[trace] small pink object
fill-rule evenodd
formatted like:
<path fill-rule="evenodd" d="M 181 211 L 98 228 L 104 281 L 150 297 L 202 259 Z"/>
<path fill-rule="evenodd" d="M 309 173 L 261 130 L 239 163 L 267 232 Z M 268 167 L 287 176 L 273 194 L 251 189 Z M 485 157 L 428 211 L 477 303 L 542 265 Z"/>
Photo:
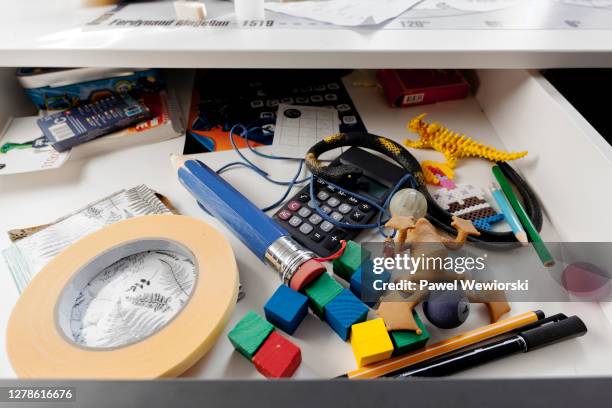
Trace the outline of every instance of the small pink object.
<path fill-rule="evenodd" d="M 428 166 L 428 168 L 432 173 L 438 177 L 439 183 L 442 187 L 448 189 L 452 189 L 456 188 L 456 186 L 454 182 L 440 169 L 436 167 L 432 166 Z"/>
<path fill-rule="evenodd" d="M 610 290 L 610 275 L 597 266 L 586 262 L 577 262 L 568 265 L 564 270 L 562 276 L 563 287 L 577 297 L 594 301 L 605 300 L 609 294 Z"/>
<path fill-rule="evenodd" d="M 428 165 L 429 170 L 434 174 L 440 176 L 446 176 L 444 172 L 438 168 L 437 167 L 429 166 Z"/>
<path fill-rule="evenodd" d="M 445 177 L 439 177 L 440 183 L 440 184 L 442 187 L 451 190 L 449 189 L 454 189 L 456 188 L 456 184 L 451 180 Z"/>

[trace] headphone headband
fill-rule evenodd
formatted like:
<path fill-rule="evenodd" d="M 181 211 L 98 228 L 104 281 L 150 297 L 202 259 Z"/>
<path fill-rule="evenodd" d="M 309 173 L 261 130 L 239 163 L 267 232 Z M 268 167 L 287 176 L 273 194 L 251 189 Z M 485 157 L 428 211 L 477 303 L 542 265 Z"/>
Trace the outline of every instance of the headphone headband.
<path fill-rule="evenodd" d="M 406 149 L 398 143 L 385 137 L 367 133 L 339 133 L 327 137 L 310 148 L 305 157 L 305 162 L 308 168 L 315 177 L 348 187 L 358 179 L 362 172 L 359 167 L 343 164 L 331 167 L 322 163 L 318 158 L 322 154 L 330 150 L 346 146 L 367 148 L 378 152 L 392 159 L 408 173 L 412 174 L 416 184 L 415 189 L 419 190 L 427 200 L 428 206 L 427 218 L 433 225 L 442 230 L 454 235 L 456 231 L 449 225 L 452 221 L 452 215 L 441 207 L 432 197 L 426 185 L 422 169 L 417 159 Z M 541 209 L 532 191 L 522 178 L 505 162 L 497 163 L 504 174 L 517 188 L 523 197 L 526 211 L 538 230 L 540 230 L 543 223 Z M 487 244 L 517 243 L 516 237 L 511 232 L 497 232 L 479 229 L 481 237 L 468 237 L 470 241 Z"/>
<path fill-rule="evenodd" d="M 390 139 L 368 133 L 339 133 L 327 137 L 310 148 L 305 157 L 306 165 L 314 176 L 336 183 L 346 183 L 346 179 L 350 172 L 358 173 L 359 169 L 353 166 L 342 165 L 333 167 L 326 166 L 322 162 L 318 160 L 319 156 L 327 151 L 346 146 L 367 148 L 378 152 L 392 159 L 409 173 L 413 175 L 418 186 L 424 185 L 424 176 L 419 162 L 404 148 L 396 142 Z"/>

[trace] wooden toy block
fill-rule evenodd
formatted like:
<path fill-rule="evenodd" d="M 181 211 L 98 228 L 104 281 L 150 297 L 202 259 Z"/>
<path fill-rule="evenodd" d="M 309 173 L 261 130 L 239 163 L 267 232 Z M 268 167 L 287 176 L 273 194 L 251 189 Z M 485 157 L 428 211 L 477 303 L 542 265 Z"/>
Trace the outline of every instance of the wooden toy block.
<path fill-rule="evenodd" d="M 305 292 L 310 300 L 310 306 L 314 313 L 322 319 L 324 318 L 324 307 L 343 290 L 343 287 L 328 274 L 324 273 L 305 288 Z"/>
<path fill-rule="evenodd" d="M 289 334 L 293 334 L 308 313 L 308 297 L 292 289 L 285 285 L 281 285 L 270 298 L 264 306 L 265 315 L 267 320 L 274 325 Z"/>
<path fill-rule="evenodd" d="M 268 378 L 287 378 L 292 376 L 299 366 L 301 362 L 301 352 L 300 348 L 274 330 L 268 337 L 261 346 L 253 358 L 253 362 L 257 370 L 263 375 Z"/>
<path fill-rule="evenodd" d="M 270 334 L 274 330 L 274 326 L 268 322 L 263 318 L 253 311 L 249 311 L 228 334 L 228 338 L 237 350 L 248 359 L 252 360 L 254 355 Z"/>
<path fill-rule="evenodd" d="M 335 332 L 344 340 L 348 340 L 353 325 L 362 322 L 366 320 L 368 312 L 368 308 L 347 289 L 343 289 L 343 291 L 328 303 L 324 309 L 325 315 L 325 319 Z"/>
<path fill-rule="evenodd" d="M 390 358 L 394 350 L 393 344 L 386 329 L 383 319 L 379 318 L 354 325 L 351 331 L 351 344 L 357 363 L 358 367 L 360 367 Z"/>
<path fill-rule="evenodd" d="M 390 332 L 390 336 L 394 346 L 394 350 L 393 355 L 395 356 L 405 354 L 411 351 L 419 349 L 424 347 L 429 339 L 430 336 L 425 327 L 417 312 L 413 310 L 412 312 L 414 320 L 415 320 L 421 332 L 420 336 L 414 331 L 407 330 L 395 331 Z"/>
<path fill-rule="evenodd" d="M 341 257 L 333 261 L 333 269 L 334 273 L 349 283 L 351 277 L 359 267 L 363 261 L 370 258 L 371 253 L 353 241 L 348 241 L 345 249 Z"/>
<path fill-rule="evenodd" d="M 384 283 L 389 282 L 391 275 L 387 270 L 380 274 L 374 274 L 373 269 L 373 264 L 370 260 L 363 263 L 351 277 L 350 282 L 350 290 L 360 299 L 366 304 L 371 307 L 375 305 L 384 293 L 384 291 L 379 291 L 374 288 L 373 284 L 375 280 L 379 280 Z"/>
<path fill-rule="evenodd" d="M 350 283 L 350 289 L 353 294 L 359 298 L 362 298 L 362 269 L 360 268 L 351 276 Z"/>

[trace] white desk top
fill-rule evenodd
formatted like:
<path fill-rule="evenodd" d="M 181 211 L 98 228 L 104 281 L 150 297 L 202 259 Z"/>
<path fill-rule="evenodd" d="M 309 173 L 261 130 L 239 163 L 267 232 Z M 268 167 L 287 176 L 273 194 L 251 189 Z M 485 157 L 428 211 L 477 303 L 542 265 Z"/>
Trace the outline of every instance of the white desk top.
<path fill-rule="evenodd" d="M 113 7 L 82 9 L 80 0 L 59 1 L 33 0 L 26 2 L 15 0 L 3 0 L 0 4 L 0 66 L 48 66 L 209 67 L 394 68 L 532 68 L 612 66 L 612 9 L 595 9 L 571 6 L 556 0 L 528 1 L 519 8 L 489 13 L 475 20 L 471 17 L 422 17 L 422 13 L 413 18 L 395 21 L 376 28 L 352 28 L 328 27 L 305 23 L 286 25 L 277 24 L 280 15 L 266 14 L 277 23 L 269 28 L 240 28 L 233 17 L 231 3 L 214 0 L 206 0 L 210 19 L 229 19 L 233 23 L 226 28 L 156 27 L 106 28 L 84 27 Z M 171 4 L 129 5 L 147 10 L 153 7 L 164 7 L 168 12 L 142 18 L 173 19 Z"/>
<path fill-rule="evenodd" d="M 220 228 L 231 244 L 235 252 L 246 297 L 239 303 L 228 328 L 208 355 L 188 372 L 186 376 L 211 379 L 262 378 L 247 360 L 234 351 L 226 336 L 227 331 L 250 309 L 262 313 L 262 306 L 279 284 L 278 277 L 264 266 L 244 245 L 214 219 L 202 212 L 188 192 L 180 185 L 170 163 L 169 154 L 182 152 L 183 137 L 166 142 L 119 151 L 85 161 L 70 162 L 58 170 L 21 175 L 0 177 L 0 215 L 0 249 L 8 246 L 7 229 L 46 223 L 70 211 L 125 187 L 144 184 L 169 197 L 181 213 L 205 220 Z M 512 313 L 541 309 L 549 315 L 561 312 L 582 317 L 590 331 L 583 337 L 489 364 L 461 373 L 461 377 L 491 378 L 612 375 L 612 327 L 600 305 L 577 303 L 552 303 L 540 304 L 514 303 Z M 354 369 L 355 364 L 350 345 L 341 341 L 326 324 L 309 315 L 292 338 L 302 348 L 303 362 L 296 378 L 329 378 Z M 421 108 L 403 109 L 389 109 L 380 91 L 375 88 L 354 87 L 347 82 L 352 97 L 369 131 L 399 140 L 406 136 L 405 125 L 408 119 L 421 112 Z M 427 106 L 427 111 L 443 123 L 452 123 L 485 142 L 500 147 L 504 147 L 475 99 Z M 15 376 L 5 351 L 5 331 L 10 312 L 17 299 L 17 291 L 4 262 L 0 263 L 0 378 Z M 267 184 L 247 169 L 225 173 L 224 177 L 246 196 L 260 206 L 274 202 L 284 188 Z M 487 323 L 488 318 L 484 307 L 474 306 L 467 322 L 458 329 L 442 331 L 430 326 L 433 342 Z M 490 182 L 488 164 L 478 159 L 460 164 L 458 176 L 483 185 Z M 278 179 L 294 172 L 295 164 L 282 161 L 266 160 L 254 155 L 253 160 Z M 237 157 L 233 151 L 202 154 L 199 158 L 214 169 Z M 419 160 L 440 158 L 436 152 L 413 151 Z M 556 236 L 547 220 L 542 231 L 545 240 Z M 374 235 L 363 234 L 360 238 L 365 239 Z"/>

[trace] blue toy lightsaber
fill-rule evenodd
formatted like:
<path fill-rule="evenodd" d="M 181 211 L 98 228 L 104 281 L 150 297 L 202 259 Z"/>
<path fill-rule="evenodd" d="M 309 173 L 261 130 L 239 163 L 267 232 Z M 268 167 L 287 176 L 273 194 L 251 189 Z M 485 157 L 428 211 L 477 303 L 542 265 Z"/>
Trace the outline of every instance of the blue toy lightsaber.
<path fill-rule="evenodd" d="M 172 160 L 177 168 L 179 180 L 182 184 L 209 213 L 218 219 L 240 239 L 257 257 L 277 271 L 283 282 L 296 290 L 300 290 L 306 285 L 325 271 L 325 267 L 319 262 L 314 259 L 315 255 L 303 248 L 291 238 L 288 232 L 274 221 L 210 168 L 201 162 L 196 160 L 187 159 L 181 156 L 173 155 Z"/>

